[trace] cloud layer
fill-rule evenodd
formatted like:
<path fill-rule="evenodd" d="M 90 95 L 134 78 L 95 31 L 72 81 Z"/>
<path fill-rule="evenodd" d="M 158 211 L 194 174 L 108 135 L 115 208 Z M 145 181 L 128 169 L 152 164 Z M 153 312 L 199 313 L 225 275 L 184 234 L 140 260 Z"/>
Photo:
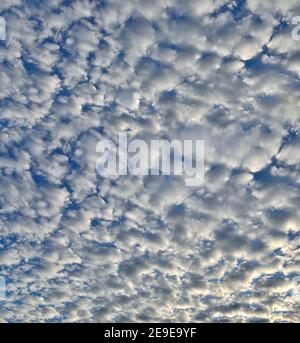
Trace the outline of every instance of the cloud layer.
<path fill-rule="evenodd" d="M 299 274 L 300 230 L 299 224 L 300 186 L 300 116 L 300 43 L 291 38 L 292 18 L 300 14 L 299 1 L 217 0 L 110 0 L 106 1 L 66 0 L 33 1 L 1 0 L 0 12 L 7 22 L 7 40 L 0 43 L 0 219 L 0 274 L 6 278 L 8 298 L 0 303 L 1 321 L 52 322 L 131 322 L 229 322 L 300 321 L 299 297 L 300 289 L 294 279 Z M 104 139 L 116 140 L 121 130 L 145 139 L 167 137 L 171 139 L 204 139 L 206 155 L 205 183 L 199 188 L 186 187 L 183 178 L 160 176 L 101 178 L 95 171 L 97 141 Z"/>

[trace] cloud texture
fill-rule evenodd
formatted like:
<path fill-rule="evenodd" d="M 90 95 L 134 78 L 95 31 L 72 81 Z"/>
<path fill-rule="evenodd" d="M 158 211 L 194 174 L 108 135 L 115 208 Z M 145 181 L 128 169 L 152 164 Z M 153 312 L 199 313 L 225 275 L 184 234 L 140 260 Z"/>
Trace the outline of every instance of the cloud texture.
<path fill-rule="evenodd" d="M 294 279 L 300 272 L 300 138 L 300 44 L 291 38 L 292 18 L 300 14 L 299 1 L 217 0 L 97 0 L 55 0 L 41 1 L 1 0 L 0 13 L 7 21 L 7 40 L 0 43 L 0 272 L 7 280 L 7 299 L 0 302 L 1 321 L 126 322 L 233 322 L 300 321 L 299 288 Z M 171 139 L 204 139 L 206 156 L 205 183 L 200 187 L 186 187 L 183 178 L 160 176 L 101 178 L 95 171 L 97 141 L 117 138 L 120 130 L 145 139 L 167 137 Z"/>

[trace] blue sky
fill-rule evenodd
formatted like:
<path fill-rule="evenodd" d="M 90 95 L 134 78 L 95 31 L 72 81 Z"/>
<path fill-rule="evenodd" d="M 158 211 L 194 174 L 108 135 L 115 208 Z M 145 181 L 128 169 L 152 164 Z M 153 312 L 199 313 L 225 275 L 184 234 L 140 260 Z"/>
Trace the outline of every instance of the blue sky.
<path fill-rule="evenodd" d="M 225 0 L 109 0 L 105 1 L 69 0 L 30 1 L 1 0 L 0 15 L 6 19 L 7 40 L 0 42 L 0 277 L 6 282 L 6 299 L 0 299 L 0 320 L 6 322 L 263 322 L 299 322 L 299 288 L 295 279 L 299 274 L 299 235 L 300 172 L 299 165 L 300 43 L 292 38 L 292 18 L 300 14 L 299 1 Z M 102 179 L 95 171 L 97 142 L 104 139 L 116 140 L 120 131 L 142 138 L 200 139 L 205 141 L 205 181 L 200 187 L 186 187 L 183 178 L 171 176 L 123 176 Z"/>

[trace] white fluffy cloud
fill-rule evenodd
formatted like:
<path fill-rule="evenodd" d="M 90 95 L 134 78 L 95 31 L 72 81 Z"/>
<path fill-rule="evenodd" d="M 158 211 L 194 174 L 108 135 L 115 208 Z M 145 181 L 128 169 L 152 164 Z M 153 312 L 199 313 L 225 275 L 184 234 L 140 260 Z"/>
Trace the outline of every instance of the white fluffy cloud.
<path fill-rule="evenodd" d="M 1 108 L 0 129 L 0 275 L 7 279 L 7 299 L 1 303 L 0 321 L 50 321 L 83 322 L 106 321 L 204 321 L 209 322 L 232 321 L 299 321 L 299 296 L 292 292 L 298 286 L 292 279 L 299 274 L 299 191 L 300 187 L 299 150 L 299 72 L 299 44 L 291 38 L 291 17 L 300 14 L 298 0 L 289 1 L 173 0 L 150 1 L 144 0 L 110 0 L 105 2 L 77 0 L 69 1 L 53 0 L 41 3 L 9 0 L 0 2 L 0 13 L 7 20 L 7 40 L 0 43 L 0 104 Z M 159 176 L 100 178 L 95 171 L 97 141 L 105 138 L 116 140 L 121 130 L 142 138 L 201 139 L 205 141 L 206 176 L 202 187 L 188 188 L 180 177 Z"/>

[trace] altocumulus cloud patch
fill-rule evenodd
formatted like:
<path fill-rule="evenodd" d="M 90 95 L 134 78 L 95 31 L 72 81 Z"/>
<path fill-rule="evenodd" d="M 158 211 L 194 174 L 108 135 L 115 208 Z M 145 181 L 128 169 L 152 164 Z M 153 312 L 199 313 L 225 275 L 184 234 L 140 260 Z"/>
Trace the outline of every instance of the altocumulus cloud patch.
<path fill-rule="evenodd" d="M 300 16 L 299 1 L 164 0 L 50 1 L 1 0 L 0 15 L 5 21 L 5 36 L 0 42 L 0 220 L 0 275 L 6 296 L 0 299 L 0 321 L 80 322 L 169 321 L 178 322 L 299 321 L 299 239 L 300 171 L 299 167 L 300 43 L 291 36 L 296 32 L 293 18 Z M 205 141 L 205 181 L 199 187 L 186 187 L 183 177 L 171 175 L 130 175 L 102 177 L 95 171 L 97 143 L 102 140 L 116 141 L 120 131 L 147 141 L 154 139 L 200 139 Z"/>

